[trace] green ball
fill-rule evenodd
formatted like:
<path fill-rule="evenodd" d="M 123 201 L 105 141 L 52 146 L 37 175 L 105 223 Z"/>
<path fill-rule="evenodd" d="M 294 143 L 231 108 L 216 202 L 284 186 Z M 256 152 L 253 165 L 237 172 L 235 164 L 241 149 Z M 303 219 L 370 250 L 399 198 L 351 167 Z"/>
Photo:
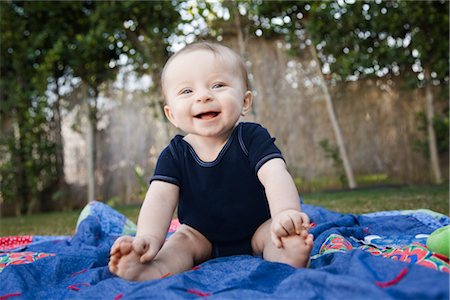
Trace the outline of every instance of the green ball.
<path fill-rule="evenodd" d="M 450 247 L 450 225 L 447 226 L 443 227 L 442 227 L 433 232 L 428 238 L 427 241 L 427 246 L 430 251 L 437 253 L 442 254 L 448 257 L 449 257 Z"/>

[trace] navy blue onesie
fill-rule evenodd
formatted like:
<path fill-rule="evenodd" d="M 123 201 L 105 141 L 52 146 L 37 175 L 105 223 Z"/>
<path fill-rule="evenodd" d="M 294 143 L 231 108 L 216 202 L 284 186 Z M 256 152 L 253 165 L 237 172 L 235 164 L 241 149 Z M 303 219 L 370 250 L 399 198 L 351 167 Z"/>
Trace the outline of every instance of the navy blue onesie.
<path fill-rule="evenodd" d="M 178 208 L 178 215 L 180 223 L 189 225 L 203 234 L 213 245 L 212 257 L 217 257 L 242 254 L 252 254 L 251 239 L 257 228 L 264 222 L 270 218 L 269 208 L 264 188 L 257 177 L 258 170 L 267 161 L 274 158 L 284 158 L 265 128 L 255 123 L 240 123 L 234 129 L 229 139 L 215 160 L 211 162 L 204 162 L 197 155 L 191 145 L 186 142 L 181 135 L 175 136 L 169 145 L 161 153 L 156 166 L 154 174 L 150 181 L 157 180 L 168 182 L 180 187 L 180 196 Z"/>

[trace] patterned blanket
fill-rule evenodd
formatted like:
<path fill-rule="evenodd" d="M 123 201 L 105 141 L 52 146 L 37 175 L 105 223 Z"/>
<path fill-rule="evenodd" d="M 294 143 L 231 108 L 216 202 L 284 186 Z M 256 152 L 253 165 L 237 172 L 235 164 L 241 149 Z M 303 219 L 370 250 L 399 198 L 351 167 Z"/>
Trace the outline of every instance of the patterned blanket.
<path fill-rule="evenodd" d="M 257 257 L 243 255 L 210 260 L 185 273 L 145 282 L 130 282 L 120 279 L 109 272 L 107 267 L 109 249 L 116 238 L 123 234 L 135 234 L 136 226 L 115 210 L 99 202 L 91 202 L 80 215 L 75 236 L 25 236 L 0 238 L 0 299 L 134 299 L 138 298 L 175 299 L 340 299 L 449 299 L 449 261 L 448 257 L 429 251 L 426 246 L 426 239 L 434 230 L 450 224 L 450 218 L 428 210 L 379 212 L 365 215 L 340 214 L 315 206 L 303 204 L 303 210 L 309 214 L 313 224 L 311 231 L 315 238 L 310 267 L 306 269 L 296 269 L 283 264 L 267 262 Z M 177 220 L 173 220 L 168 236 L 180 225 Z"/>

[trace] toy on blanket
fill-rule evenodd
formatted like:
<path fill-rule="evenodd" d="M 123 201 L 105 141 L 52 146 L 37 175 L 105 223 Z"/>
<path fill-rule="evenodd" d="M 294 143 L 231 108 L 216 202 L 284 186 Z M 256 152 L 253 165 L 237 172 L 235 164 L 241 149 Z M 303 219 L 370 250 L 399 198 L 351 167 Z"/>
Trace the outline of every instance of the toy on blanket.
<path fill-rule="evenodd" d="M 432 233 L 430 235 L 427 240 L 427 246 L 430 251 L 437 253 L 442 254 L 448 257 L 449 257 L 450 251 L 450 225 L 447 225 L 436 230 Z"/>

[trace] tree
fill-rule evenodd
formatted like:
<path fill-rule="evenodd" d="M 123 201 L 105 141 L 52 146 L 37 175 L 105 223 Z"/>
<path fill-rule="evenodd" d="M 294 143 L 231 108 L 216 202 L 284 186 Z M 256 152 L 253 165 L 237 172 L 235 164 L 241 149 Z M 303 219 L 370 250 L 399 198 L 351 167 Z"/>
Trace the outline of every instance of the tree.
<path fill-rule="evenodd" d="M 43 1 L 37 2 L 27 4 L 26 8 L 30 16 L 28 20 L 42 38 L 44 44 L 45 50 L 41 49 L 43 59 L 34 74 L 34 82 L 45 89 L 43 92 L 49 97 L 48 101 L 51 108 L 51 130 L 56 147 L 55 160 L 57 183 L 54 190 L 59 190 L 58 196 L 62 197 L 66 195 L 64 191 L 66 187 L 64 172 L 64 157 L 62 131 L 62 109 L 64 100 L 68 101 L 63 90 L 63 86 L 67 87 L 74 78 L 73 71 L 70 67 L 69 62 L 69 56 L 65 54 L 67 51 L 67 40 L 73 38 L 75 32 L 85 30 L 82 25 L 84 16 L 82 3 L 67 2 L 59 3 L 59 5 Z"/>
<path fill-rule="evenodd" d="M 63 57 L 68 57 L 68 65 L 75 77 L 79 77 L 86 87 L 85 92 L 85 106 L 87 117 L 87 127 L 86 132 L 87 148 L 87 165 L 88 201 L 92 201 L 96 199 L 95 190 L 95 176 L 97 151 L 96 150 L 96 141 L 97 125 L 99 117 L 98 112 L 98 98 L 100 91 L 100 86 L 104 83 L 115 78 L 117 68 L 109 63 L 118 60 L 121 51 L 115 49 L 119 48 L 117 43 L 108 41 L 109 33 L 108 35 L 107 19 L 99 18 L 98 13 L 97 6 L 103 4 L 100 2 L 88 2 L 83 4 L 81 11 L 85 13 L 78 21 L 82 30 L 77 31 L 73 36 L 61 37 L 65 42 L 66 48 L 63 53 Z"/>
<path fill-rule="evenodd" d="M 57 176 L 63 177 L 62 145 L 60 136 L 61 122 L 59 105 L 61 101 L 59 86 L 60 79 L 64 77 L 80 77 L 87 88 L 87 108 L 89 124 L 93 124 L 88 131 L 91 148 L 88 152 L 91 156 L 88 160 L 90 168 L 89 185 L 90 199 L 93 200 L 93 171 L 95 167 L 95 130 L 97 118 L 97 99 L 99 85 L 106 81 L 114 78 L 114 70 L 109 64 L 111 60 L 118 59 L 120 52 L 116 51 L 116 47 L 112 46 L 104 33 L 105 27 L 101 24 L 95 24 L 96 20 L 94 15 L 96 3 L 88 2 L 67 2 L 59 3 L 55 7 L 53 3 L 38 1 L 34 2 L 9 2 L 5 5 L 10 9 L 6 13 L 25 26 L 27 32 L 33 32 L 25 51 L 35 53 L 38 60 L 28 63 L 33 66 L 34 70 L 30 70 L 23 66 L 17 66 L 16 73 L 21 74 L 26 71 L 27 80 L 31 86 L 36 88 L 37 92 L 48 103 L 44 96 L 50 82 L 57 97 L 53 107 L 53 119 L 56 123 L 53 129 L 56 133 L 56 155 Z M 21 118 L 24 113 L 19 113 L 16 117 Z M 18 37 L 12 31 L 12 36 Z M 11 22 L 4 26 L 10 26 Z"/>
<path fill-rule="evenodd" d="M 48 57 L 47 65 L 55 79 L 56 87 L 59 80 L 58 76 L 79 77 L 85 86 L 85 104 L 88 123 L 87 133 L 88 155 L 87 163 L 88 175 L 88 201 L 95 199 L 96 141 L 97 123 L 100 117 L 98 110 L 98 98 L 102 84 L 114 79 L 120 66 L 120 57 L 127 57 L 126 64 L 132 64 L 139 73 L 150 71 L 154 81 L 159 75 L 160 66 L 167 55 L 167 38 L 175 26 L 178 15 L 170 2 L 162 1 L 157 1 L 149 3 L 129 1 L 108 1 L 104 2 L 81 2 L 73 4 L 77 17 L 59 36 L 51 53 Z M 66 70 L 63 72 L 54 72 L 59 69 Z M 66 17 L 63 12 L 62 17 Z"/>
<path fill-rule="evenodd" d="M 0 73 L 0 98 L 1 140 L 0 147 L 1 157 L 0 161 L 1 197 L 7 202 L 14 203 L 16 216 L 24 212 L 31 213 L 34 209 L 39 209 L 40 201 L 40 195 L 47 189 L 52 187 L 56 180 L 56 171 L 54 163 L 56 148 L 50 132 L 48 111 L 49 107 L 47 100 L 43 93 L 45 87 L 37 81 L 33 75 L 37 72 L 46 48 L 43 36 L 48 32 L 39 32 L 29 20 L 33 18 L 32 14 L 27 10 L 26 3 L 2 2 L 0 8 L 1 48 Z"/>
<path fill-rule="evenodd" d="M 98 98 L 102 85 L 114 79 L 118 69 L 126 64 L 132 64 L 139 73 L 150 72 L 154 81 L 159 80 L 159 71 L 168 54 L 168 39 L 178 24 L 179 15 L 175 8 L 177 2 L 158 1 L 148 2 L 122 1 L 88 1 L 52 3 L 44 1 L 22 2 L 1 2 L 2 51 L 1 106 L 2 128 L 9 128 L 8 135 L 4 135 L 0 149 L 10 159 L 1 163 L 3 197 L 21 199 L 23 206 L 30 202 L 30 189 L 34 190 L 38 182 L 30 182 L 30 178 L 43 178 L 27 171 L 26 165 L 40 163 L 55 171 L 58 187 L 64 186 L 63 173 L 64 162 L 61 133 L 61 107 L 64 96 L 60 87 L 65 83 L 73 83 L 79 77 L 78 83 L 72 84 L 72 88 L 84 87 L 85 108 L 88 121 L 87 139 L 88 143 L 88 199 L 92 201 L 95 197 L 96 142 L 97 122 L 100 117 L 98 109 Z M 42 143 L 48 140 L 53 149 L 47 152 L 51 157 L 51 161 L 35 160 L 25 145 L 24 139 L 28 141 L 33 138 Z M 35 126 L 35 132 L 40 125 L 27 125 L 26 120 L 39 120 L 45 128 L 44 137 L 33 134 L 26 126 Z M 36 111 L 30 116 L 29 111 L 38 108 L 42 118 L 34 118 Z M 162 101 L 158 99 L 155 106 L 161 111 Z M 53 95 L 50 100 L 49 93 Z M 32 163 L 27 161 L 27 156 Z"/>
<path fill-rule="evenodd" d="M 436 134 L 433 124 L 435 118 L 433 86 L 438 85 L 448 85 L 449 67 L 448 69 L 449 1 L 419 1 L 415 2 L 401 1 L 331 1 L 313 2 L 311 11 L 316 17 L 309 21 L 307 28 L 319 46 L 322 62 L 330 68 L 330 72 L 342 80 L 370 77 L 402 76 L 411 87 L 425 89 L 428 150 L 431 168 L 435 183 L 440 183 L 442 179 L 438 157 Z"/>

